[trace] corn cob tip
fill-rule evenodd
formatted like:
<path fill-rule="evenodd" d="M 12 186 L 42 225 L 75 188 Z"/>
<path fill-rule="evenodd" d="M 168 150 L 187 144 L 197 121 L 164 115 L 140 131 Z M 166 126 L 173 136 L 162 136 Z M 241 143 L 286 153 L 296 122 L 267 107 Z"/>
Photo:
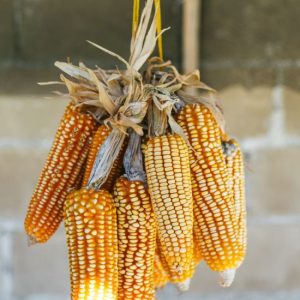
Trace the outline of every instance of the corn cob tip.
<path fill-rule="evenodd" d="M 220 272 L 219 273 L 219 282 L 220 286 L 226 288 L 231 286 L 234 280 L 236 272 L 236 269 L 229 269 L 231 270 L 227 270 Z"/>
<path fill-rule="evenodd" d="M 30 246 L 28 247 L 33 246 L 38 243 L 38 242 L 35 237 L 31 235 L 27 235 L 27 245 Z"/>
<path fill-rule="evenodd" d="M 184 281 L 176 284 L 177 288 L 180 292 L 184 292 L 188 291 L 190 287 L 191 279 L 189 278 Z"/>

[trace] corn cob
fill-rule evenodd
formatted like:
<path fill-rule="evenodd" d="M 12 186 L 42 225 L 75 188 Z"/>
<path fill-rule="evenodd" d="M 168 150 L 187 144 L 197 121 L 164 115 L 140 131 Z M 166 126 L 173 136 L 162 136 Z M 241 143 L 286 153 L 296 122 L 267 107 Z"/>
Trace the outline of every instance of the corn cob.
<path fill-rule="evenodd" d="M 154 285 L 155 289 L 158 289 L 163 287 L 168 283 L 169 279 L 169 275 L 165 269 L 161 260 L 159 252 L 159 249 L 156 249 L 156 251 L 154 263 L 154 276 L 153 274 L 154 280 Z"/>
<path fill-rule="evenodd" d="M 157 246 L 155 260 L 154 276 L 155 280 L 155 286 L 156 288 L 160 288 L 164 286 L 169 282 L 170 276 L 170 271 L 167 263 L 165 258 L 161 252 L 161 248 L 159 240 L 157 242 Z M 202 259 L 202 255 L 198 246 L 197 242 L 194 237 L 194 256 L 193 260 L 195 265 L 199 264 Z M 180 291 L 184 291 L 188 290 L 190 282 L 190 280 L 185 280 L 187 281 L 177 283 L 177 286 Z"/>
<path fill-rule="evenodd" d="M 64 212 L 65 227 L 66 231 L 70 264 L 71 296 L 72 300 L 84 300 L 95 299 L 116 300 L 118 287 L 118 262 L 117 233 L 116 212 L 112 197 L 107 191 L 103 190 L 96 191 L 83 188 L 79 191 L 75 191 L 69 194 L 65 203 Z"/>
<path fill-rule="evenodd" d="M 153 276 L 156 233 L 156 226 L 155 219 L 149 195 L 142 181 L 131 181 L 122 176 L 116 183 L 114 190 L 114 197 L 117 210 L 119 249 L 119 284 L 118 299 L 123 300 L 135 299 L 152 300 L 154 296 L 154 280 Z"/>
<path fill-rule="evenodd" d="M 199 247 L 198 241 L 194 234 L 194 261 L 197 266 L 202 260 L 203 258 L 203 256 L 201 252 L 200 245 Z"/>
<path fill-rule="evenodd" d="M 57 229 L 63 217 L 63 206 L 68 190 L 73 187 L 79 175 L 86 158 L 92 134 L 93 134 L 96 124 L 92 117 L 86 114 L 81 114 L 72 103 L 67 108 L 58 128 L 54 141 L 41 175 L 31 200 L 25 220 L 25 229 L 30 239 L 36 242 L 46 242 L 54 233 Z"/>
<path fill-rule="evenodd" d="M 86 186 L 88 183 L 96 157 L 101 146 L 111 131 L 111 129 L 104 125 L 100 125 L 102 126 L 99 126 L 92 140 L 91 147 L 90 147 L 86 165 L 86 167 L 83 182 L 83 186 Z"/>
<path fill-rule="evenodd" d="M 158 257 L 162 267 L 167 277 L 168 281 L 172 280 L 171 279 L 171 271 L 169 267 L 168 263 L 162 251 L 162 246 L 157 233 L 157 239 L 156 243 L 157 243 L 156 249 L 156 253 Z"/>
<path fill-rule="evenodd" d="M 233 139 L 223 143 L 223 147 L 225 151 L 226 165 L 227 169 L 230 179 L 230 187 L 233 191 L 234 199 L 234 203 L 236 212 L 237 222 L 237 236 L 239 243 L 239 247 L 241 255 L 245 256 L 247 245 L 247 236 L 246 211 L 245 188 L 245 181 L 244 166 L 243 155 L 240 147 L 237 141 Z"/>
<path fill-rule="evenodd" d="M 197 266 L 202 260 L 203 259 L 201 251 L 196 239 L 195 240 L 195 236 L 193 239 L 194 248 L 193 257 L 194 268 L 198 267 Z M 176 286 L 180 292 L 185 292 L 189 290 L 191 281 L 191 278 L 188 278 L 186 281 L 177 283 Z"/>
<path fill-rule="evenodd" d="M 224 280 L 223 285 L 229 285 L 234 273 L 229 270 L 235 269 L 240 265 L 241 259 L 241 253 L 239 253 L 238 241 L 235 234 L 236 223 L 235 208 L 233 204 L 233 195 L 228 189 L 228 182 L 229 178 L 227 172 L 221 144 L 221 131 L 212 113 L 203 105 L 186 105 L 181 111 L 177 118 L 178 123 L 184 131 L 193 149 L 189 150 L 191 164 L 193 193 L 194 200 L 195 234 L 196 238 L 205 261 L 212 270 L 221 272 L 222 280 Z"/>
<path fill-rule="evenodd" d="M 85 171 L 85 163 L 84 163 L 80 171 L 72 188 L 69 189 L 69 193 L 70 192 L 73 190 L 78 190 L 82 188 L 83 184 L 84 175 Z"/>
<path fill-rule="evenodd" d="M 187 279 L 192 277 L 194 271 L 193 264 L 193 203 L 191 187 L 188 148 L 183 139 L 178 135 L 168 135 L 164 136 L 150 138 L 146 145 L 145 154 L 145 162 L 149 188 L 152 203 L 155 213 L 158 226 L 158 237 L 161 245 L 161 249 L 170 270 L 172 283 L 183 282 Z"/>
<path fill-rule="evenodd" d="M 159 262 L 160 260 L 161 267 L 164 273 L 162 274 L 161 275 L 163 280 L 164 285 L 168 283 L 170 280 L 172 276 L 172 273 L 169 267 L 165 257 L 161 251 L 161 245 L 159 240 L 157 240 L 157 255 Z M 176 287 L 177 287 L 179 291 L 183 292 L 188 290 L 190 285 L 190 279 L 192 278 L 187 278 L 187 279 L 180 281 L 176 283 Z M 194 258 L 193 256 L 193 261 L 194 265 L 192 265 L 192 271 L 195 266 L 195 263 Z"/>

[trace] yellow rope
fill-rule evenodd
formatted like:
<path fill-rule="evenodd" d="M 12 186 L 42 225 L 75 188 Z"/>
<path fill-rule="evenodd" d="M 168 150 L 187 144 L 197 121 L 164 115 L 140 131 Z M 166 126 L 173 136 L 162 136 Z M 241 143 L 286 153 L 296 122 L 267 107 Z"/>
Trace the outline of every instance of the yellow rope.
<path fill-rule="evenodd" d="M 162 30 L 162 25 L 161 6 L 161 1 L 159 0 L 154 0 L 155 6 L 157 12 L 156 17 L 156 25 L 157 35 L 160 35 L 158 39 L 158 49 L 160 58 L 163 59 L 163 44 L 161 32 Z M 133 14 L 132 31 L 132 35 L 135 36 L 137 31 L 139 21 L 140 1 L 141 0 L 133 0 Z"/>
<path fill-rule="evenodd" d="M 154 0 L 155 2 L 156 12 L 157 10 L 156 22 L 157 34 L 160 35 L 158 39 L 158 49 L 160 58 L 163 60 L 163 44 L 161 32 L 162 30 L 162 23 L 161 6 L 161 1 L 159 0 Z"/>
<path fill-rule="evenodd" d="M 132 21 L 133 19 L 132 26 L 132 35 L 134 36 L 136 35 L 137 27 L 138 29 L 139 18 L 140 4 L 140 0 L 134 0 L 133 7 L 133 17 Z"/>

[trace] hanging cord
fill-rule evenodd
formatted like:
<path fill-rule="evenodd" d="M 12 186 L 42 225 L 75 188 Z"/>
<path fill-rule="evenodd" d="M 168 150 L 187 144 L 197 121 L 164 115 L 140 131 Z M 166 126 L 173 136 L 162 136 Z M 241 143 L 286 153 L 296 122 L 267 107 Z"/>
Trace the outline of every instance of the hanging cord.
<path fill-rule="evenodd" d="M 157 35 L 159 35 L 158 42 L 158 46 L 159 56 L 163 61 L 163 44 L 161 32 L 162 32 L 162 23 L 161 4 L 161 0 L 154 0 L 156 12 L 156 25 Z M 134 37 L 136 34 L 139 22 L 140 1 L 141 0 L 133 0 L 133 9 L 132 36 Z"/>
<path fill-rule="evenodd" d="M 155 0 L 155 6 L 157 14 L 156 18 L 156 22 L 157 34 L 159 35 L 158 42 L 158 49 L 160 58 L 163 60 L 163 48 L 162 33 L 161 35 L 162 29 L 162 22 L 161 5 L 161 1 L 159 0 Z"/>
<path fill-rule="evenodd" d="M 139 18 L 140 4 L 140 0 L 134 0 L 133 3 L 133 17 L 132 21 L 133 19 L 132 26 L 132 36 L 134 37 L 136 34 L 139 22 Z"/>

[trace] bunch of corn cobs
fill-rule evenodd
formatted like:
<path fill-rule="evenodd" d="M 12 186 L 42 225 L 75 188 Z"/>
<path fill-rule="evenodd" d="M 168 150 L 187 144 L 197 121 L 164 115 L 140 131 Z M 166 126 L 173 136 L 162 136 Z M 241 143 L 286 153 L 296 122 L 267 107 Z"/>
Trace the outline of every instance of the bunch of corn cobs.
<path fill-rule="evenodd" d="M 70 63 L 56 63 L 68 76 L 61 76 L 61 82 L 68 87 L 67 97 L 73 99 L 66 108 L 47 160 L 29 206 L 25 222 L 25 229 L 31 241 L 37 243 L 45 243 L 54 233 L 64 219 L 70 261 L 71 295 L 72 300 L 103 299 L 155 299 L 155 289 L 163 287 L 169 282 L 176 284 L 181 291 L 186 290 L 198 264 L 203 261 L 214 271 L 219 272 L 221 286 L 228 286 L 232 283 L 236 270 L 244 259 L 246 248 L 246 221 L 243 160 L 241 150 L 237 141 L 228 137 L 224 130 L 224 122 L 215 91 L 200 81 L 199 72 L 181 75 L 172 64 L 156 58 L 148 59 L 155 46 L 156 36 L 151 17 L 152 0 L 148 0 L 140 24 L 138 33 L 132 41 L 130 58 L 128 62 L 114 53 L 127 67 L 123 70 L 90 69 L 81 63 L 78 68 Z M 192 96 L 186 89 L 192 87 L 198 89 L 198 96 Z M 102 47 L 94 45 L 104 51 L 112 53 Z M 140 71 L 146 60 L 148 64 Z"/>

